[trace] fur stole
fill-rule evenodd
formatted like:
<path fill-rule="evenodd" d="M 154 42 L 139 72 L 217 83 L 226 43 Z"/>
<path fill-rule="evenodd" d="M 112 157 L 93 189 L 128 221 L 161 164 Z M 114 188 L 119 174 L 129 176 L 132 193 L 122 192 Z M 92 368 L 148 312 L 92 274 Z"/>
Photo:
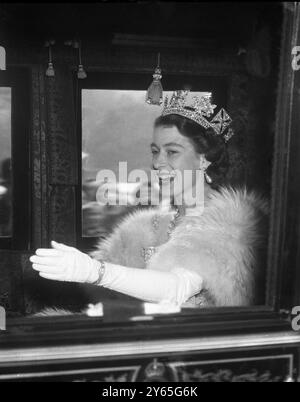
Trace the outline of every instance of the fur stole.
<path fill-rule="evenodd" d="M 167 271 L 175 267 L 182 267 L 198 272 L 204 280 L 205 293 L 209 302 L 205 305 L 226 306 L 248 306 L 262 302 L 257 294 L 262 285 L 263 271 L 262 273 L 263 255 L 266 250 L 266 246 L 268 218 L 268 202 L 254 191 L 249 191 L 244 187 L 238 190 L 228 186 L 211 193 L 202 213 L 195 216 L 184 216 L 180 218 L 169 240 L 167 235 L 172 213 L 162 213 L 158 209 L 138 210 L 129 215 L 119 224 L 108 238 L 99 242 L 96 249 L 90 255 L 97 259 L 101 258 L 112 263 L 132 267 Z M 156 252 L 146 264 L 141 250 L 148 247 L 156 247 Z"/>

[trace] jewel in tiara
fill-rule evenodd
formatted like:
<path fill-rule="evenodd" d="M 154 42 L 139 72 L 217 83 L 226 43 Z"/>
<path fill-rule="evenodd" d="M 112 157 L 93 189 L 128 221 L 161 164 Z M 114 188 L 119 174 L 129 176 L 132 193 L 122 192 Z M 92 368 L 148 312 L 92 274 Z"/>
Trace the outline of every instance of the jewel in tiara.
<path fill-rule="evenodd" d="M 215 135 L 222 135 L 226 143 L 234 134 L 233 130 L 229 129 L 225 135 L 225 132 L 232 122 L 232 120 L 228 114 L 223 108 L 210 120 L 207 119 L 214 114 L 214 109 L 218 106 L 211 104 L 211 97 L 206 95 L 201 97 L 195 96 L 193 98 L 193 102 L 190 104 L 187 103 L 187 99 L 190 92 L 189 90 L 174 91 L 170 101 L 166 95 L 162 116 L 173 114 L 179 115 L 190 119 L 205 128 L 213 128 Z"/>

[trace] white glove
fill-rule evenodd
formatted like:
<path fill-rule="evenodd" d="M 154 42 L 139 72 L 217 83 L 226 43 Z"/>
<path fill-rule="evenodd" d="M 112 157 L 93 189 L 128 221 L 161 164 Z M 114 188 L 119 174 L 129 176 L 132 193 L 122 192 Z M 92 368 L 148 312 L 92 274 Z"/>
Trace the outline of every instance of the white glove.
<path fill-rule="evenodd" d="M 105 287 L 148 302 L 161 303 L 168 303 L 180 305 L 187 301 L 188 299 L 197 294 L 202 290 L 203 281 L 198 273 L 182 268 L 175 268 L 168 272 L 156 270 L 132 268 L 111 264 L 107 264 L 107 268 L 101 281 L 101 286 Z"/>
<path fill-rule="evenodd" d="M 203 280 L 196 272 L 181 268 L 175 268 L 168 272 L 156 270 L 134 268 L 126 267 L 109 263 L 105 263 L 106 267 L 100 285 L 108 288 L 145 301 L 160 303 L 169 303 L 181 305 L 191 297 L 199 293 L 202 289 Z M 30 257 L 34 269 L 38 271 L 41 277 L 53 280 L 64 281 L 88 283 L 95 283 L 99 278 L 99 270 L 101 263 L 76 249 L 56 242 L 52 242 L 53 249 L 38 249 L 35 255 Z"/>
<path fill-rule="evenodd" d="M 36 250 L 36 255 L 30 257 L 30 260 L 33 264 L 33 269 L 39 271 L 39 275 L 44 278 L 53 280 L 62 281 L 86 283 L 94 283 L 99 277 L 99 269 L 101 263 L 87 255 L 72 247 L 52 241 L 51 244 L 53 248 L 51 249 L 40 249 Z"/>

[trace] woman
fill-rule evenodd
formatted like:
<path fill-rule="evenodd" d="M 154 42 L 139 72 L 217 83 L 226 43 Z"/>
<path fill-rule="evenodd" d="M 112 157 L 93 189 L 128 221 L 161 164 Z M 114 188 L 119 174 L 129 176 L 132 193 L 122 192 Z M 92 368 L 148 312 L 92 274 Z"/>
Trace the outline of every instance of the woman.
<path fill-rule="evenodd" d="M 44 279 L 88 283 L 105 287 L 148 302 L 162 303 L 166 302 L 188 307 L 217 306 L 247 306 L 261 302 L 256 292 L 260 289 L 261 274 L 260 259 L 266 245 L 267 202 L 255 193 L 224 186 L 228 162 L 225 131 L 221 128 L 227 125 L 229 117 L 224 110 L 211 121 L 207 119 L 213 112 L 213 106 L 206 98 L 196 99 L 193 107 L 185 105 L 187 93 L 179 92 L 175 93 L 155 123 L 151 148 L 153 156 L 153 169 L 157 172 L 161 189 L 167 187 L 172 188 L 172 199 L 175 204 L 178 199 L 187 200 L 179 196 L 196 186 L 197 177 L 204 177 L 204 205 L 200 203 L 179 205 L 172 211 L 156 208 L 137 211 L 124 219 L 107 239 L 99 243 L 96 250 L 89 256 L 72 247 L 52 242 L 52 249 L 40 249 L 30 259 L 34 267 Z M 176 178 L 176 173 L 193 172 L 189 186 L 185 187 Z"/>

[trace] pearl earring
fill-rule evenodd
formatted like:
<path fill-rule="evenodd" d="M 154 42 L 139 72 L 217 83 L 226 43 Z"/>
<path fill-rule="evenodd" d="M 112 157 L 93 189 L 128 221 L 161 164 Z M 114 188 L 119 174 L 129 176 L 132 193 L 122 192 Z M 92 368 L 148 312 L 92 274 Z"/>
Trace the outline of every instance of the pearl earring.
<path fill-rule="evenodd" d="M 208 184 L 212 184 L 212 180 L 210 176 L 205 172 L 204 174 L 206 181 Z"/>
<path fill-rule="evenodd" d="M 210 184 L 212 183 L 212 179 L 210 177 L 206 172 L 207 168 L 211 165 L 211 162 L 207 161 L 205 157 L 203 156 L 201 156 L 200 161 L 200 171 L 201 169 L 204 173 L 204 177 L 205 177 L 207 183 Z"/>

